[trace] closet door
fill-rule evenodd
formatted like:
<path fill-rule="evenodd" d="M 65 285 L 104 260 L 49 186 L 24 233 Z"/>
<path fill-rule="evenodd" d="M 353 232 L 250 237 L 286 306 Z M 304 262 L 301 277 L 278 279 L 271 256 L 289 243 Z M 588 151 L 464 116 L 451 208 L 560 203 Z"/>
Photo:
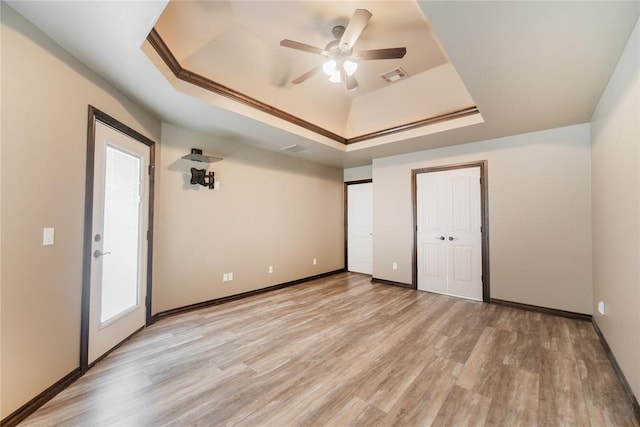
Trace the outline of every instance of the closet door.
<path fill-rule="evenodd" d="M 353 184 L 347 186 L 347 231 L 348 271 L 372 274 L 373 243 L 372 182 Z"/>
<path fill-rule="evenodd" d="M 442 171 L 421 173 L 416 176 L 417 206 L 417 227 L 418 289 L 482 301 L 482 267 L 480 173 L 479 166 Z"/>

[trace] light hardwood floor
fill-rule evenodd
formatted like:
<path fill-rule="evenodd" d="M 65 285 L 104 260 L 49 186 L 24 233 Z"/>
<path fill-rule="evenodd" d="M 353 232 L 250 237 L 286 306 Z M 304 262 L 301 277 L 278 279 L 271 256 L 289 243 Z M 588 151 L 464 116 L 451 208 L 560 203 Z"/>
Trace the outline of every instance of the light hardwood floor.
<path fill-rule="evenodd" d="M 443 426 L 637 426 L 623 390 L 590 323 L 368 282 L 369 276 L 346 273 L 296 286 L 164 319 L 136 335 L 26 420 L 22 425 L 119 426 L 202 426 L 227 425 L 254 426 L 370 425 Z"/>

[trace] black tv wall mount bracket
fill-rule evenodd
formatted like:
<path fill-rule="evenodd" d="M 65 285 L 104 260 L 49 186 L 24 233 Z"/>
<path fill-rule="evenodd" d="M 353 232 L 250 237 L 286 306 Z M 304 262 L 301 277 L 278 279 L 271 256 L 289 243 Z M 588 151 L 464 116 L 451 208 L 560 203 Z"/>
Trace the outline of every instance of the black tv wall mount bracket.
<path fill-rule="evenodd" d="M 197 184 L 207 187 L 210 189 L 214 189 L 215 184 L 214 173 L 213 171 L 209 171 L 208 173 L 206 169 L 201 169 L 191 168 L 191 178 L 190 183 L 194 185 Z"/>

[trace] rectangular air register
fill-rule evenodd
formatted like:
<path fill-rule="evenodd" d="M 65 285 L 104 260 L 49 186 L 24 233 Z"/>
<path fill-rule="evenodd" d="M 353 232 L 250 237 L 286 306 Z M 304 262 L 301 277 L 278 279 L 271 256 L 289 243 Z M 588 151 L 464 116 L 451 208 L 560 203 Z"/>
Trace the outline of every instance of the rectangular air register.
<path fill-rule="evenodd" d="M 388 83 L 392 83 L 407 77 L 407 73 L 401 68 L 397 68 L 381 75 L 379 76 Z"/>

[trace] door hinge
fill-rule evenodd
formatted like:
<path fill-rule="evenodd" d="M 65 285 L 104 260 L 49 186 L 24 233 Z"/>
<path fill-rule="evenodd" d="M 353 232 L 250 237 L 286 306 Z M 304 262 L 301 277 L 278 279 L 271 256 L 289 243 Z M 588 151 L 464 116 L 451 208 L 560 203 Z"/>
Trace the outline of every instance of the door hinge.
<path fill-rule="evenodd" d="M 148 174 L 151 175 L 154 167 L 153 165 L 148 165 Z"/>
<path fill-rule="evenodd" d="M 149 299 L 148 294 L 145 298 L 145 307 L 148 307 L 149 305 Z"/>
<path fill-rule="evenodd" d="M 150 239 L 150 230 L 147 230 L 146 234 L 146 238 L 148 242 Z"/>

